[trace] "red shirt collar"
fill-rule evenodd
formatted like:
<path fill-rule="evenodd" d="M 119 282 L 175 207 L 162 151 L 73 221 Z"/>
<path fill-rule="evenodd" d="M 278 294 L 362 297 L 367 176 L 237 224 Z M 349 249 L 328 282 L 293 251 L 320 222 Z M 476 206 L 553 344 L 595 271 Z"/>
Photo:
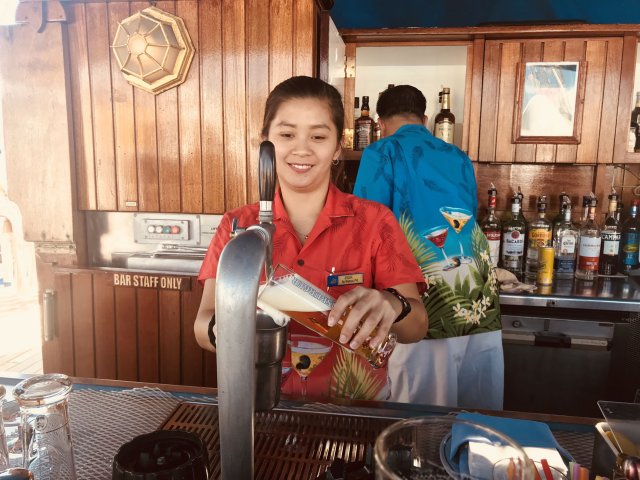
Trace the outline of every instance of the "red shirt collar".
<path fill-rule="evenodd" d="M 330 183 L 325 204 L 319 216 L 318 221 L 322 218 L 326 218 L 329 222 L 331 218 L 350 216 L 354 216 L 354 211 L 352 197 L 340 191 L 334 184 Z M 279 188 L 277 188 L 274 200 L 274 220 L 285 219 L 289 221 L 288 215 L 282 201 Z"/>

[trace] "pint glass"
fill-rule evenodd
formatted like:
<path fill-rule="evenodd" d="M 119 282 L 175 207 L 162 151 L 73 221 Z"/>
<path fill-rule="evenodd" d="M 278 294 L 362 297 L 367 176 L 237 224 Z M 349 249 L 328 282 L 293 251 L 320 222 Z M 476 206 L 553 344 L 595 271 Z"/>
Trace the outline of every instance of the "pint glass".
<path fill-rule="evenodd" d="M 364 358 L 375 368 L 384 367 L 396 344 L 396 334 L 390 333 L 382 343 L 375 348 L 370 347 L 367 339 L 358 349 L 353 349 L 346 345 L 339 342 L 340 333 L 350 308 L 343 316 L 334 327 L 329 327 L 327 323 L 328 315 L 335 303 L 335 299 L 300 276 L 282 265 L 277 265 L 271 278 L 263 288 L 258 299 L 258 306 L 270 314 L 279 312 L 293 319 L 307 328 Z"/>

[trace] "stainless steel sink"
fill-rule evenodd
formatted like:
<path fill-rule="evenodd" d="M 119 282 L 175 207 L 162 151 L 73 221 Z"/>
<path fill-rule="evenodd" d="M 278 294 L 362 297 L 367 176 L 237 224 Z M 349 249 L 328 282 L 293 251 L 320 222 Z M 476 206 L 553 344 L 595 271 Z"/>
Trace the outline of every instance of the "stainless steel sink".
<path fill-rule="evenodd" d="M 152 252 L 150 253 L 134 253 L 124 258 L 124 268 L 135 270 L 146 270 L 194 274 L 198 273 L 205 254 L 190 252 Z"/>

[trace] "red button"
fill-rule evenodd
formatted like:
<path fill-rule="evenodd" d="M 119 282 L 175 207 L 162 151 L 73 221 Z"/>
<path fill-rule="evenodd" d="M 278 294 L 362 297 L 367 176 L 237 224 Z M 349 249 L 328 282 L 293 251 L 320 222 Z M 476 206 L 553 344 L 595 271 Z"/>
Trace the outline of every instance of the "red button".
<path fill-rule="evenodd" d="M 179 226 L 172 226 L 171 229 L 171 233 L 174 234 L 179 234 L 181 230 Z"/>

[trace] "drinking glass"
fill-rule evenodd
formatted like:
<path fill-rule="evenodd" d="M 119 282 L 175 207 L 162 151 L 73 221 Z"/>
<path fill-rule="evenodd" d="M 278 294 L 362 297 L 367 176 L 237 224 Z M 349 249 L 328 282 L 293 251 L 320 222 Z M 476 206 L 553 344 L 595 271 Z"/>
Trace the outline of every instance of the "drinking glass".
<path fill-rule="evenodd" d="M 307 393 L 307 378 L 312 372 L 324 359 L 331 349 L 333 345 L 331 341 L 325 338 L 316 336 L 297 334 L 293 333 L 291 336 L 291 362 L 301 381 L 301 393 L 302 399 L 306 399 Z"/>
<path fill-rule="evenodd" d="M 72 388 L 72 382 L 68 376 L 61 374 L 47 374 L 32 377 L 19 383 L 13 391 L 20 407 L 22 435 L 23 467 L 29 470 L 33 473 L 35 480 L 75 480 L 76 477 L 68 412 L 68 396 Z"/>
<path fill-rule="evenodd" d="M 376 480 L 454 479 L 477 480 L 533 480 L 535 475 L 535 469 L 522 448 L 508 437 L 489 427 L 451 416 L 431 416 L 410 418 L 395 423 L 383 430 L 376 440 L 374 449 Z M 456 450 L 456 443 L 462 436 L 468 446 L 471 441 L 477 446 L 472 450 L 463 446 Z M 458 454 L 462 449 L 464 454 Z"/>
<path fill-rule="evenodd" d="M 444 247 L 448 233 L 448 227 L 445 225 L 441 225 L 430 229 L 423 233 L 423 236 L 430 241 L 437 247 L 440 249 L 446 261 L 446 263 L 442 269 L 444 271 L 451 270 L 457 268 L 460 264 L 459 258 L 456 258 L 457 263 L 453 261 L 447 256 L 445 252 Z"/>
<path fill-rule="evenodd" d="M 439 210 L 442 215 L 456 232 L 460 249 L 460 255 L 459 259 L 460 263 L 470 263 L 473 261 L 471 257 L 465 256 L 462 245 L 459 238 L 459 234 L 460 232 L 471 218 L 472 216 L 470 211 L 465 209 L 450 207 L 441 207 Z"/>
<path fill-rule="evenodd" d="M 4 399 L 6 392 L 5 386 L 0 385 L 0 472 L 10 467 L 9 466 L 9 457 L 7 445 L 3 419 L 2 412 Z"/>
<path fill-rule="evenodd" d="M 267 283 L 262 289 L 258 299 L 258 307 L 275 318 L 284 314 L 321 336 L 326 338 L 338 345 L 351 351 L 367 360 L 375 369 L 385 366 L 397 342 L 395 334 L 389 333 L 386 339 L 374 348 L 370 345 L 368 340 L 355 350 L 350 347 L 339 342 L 340 335 L 344 322 L 350 311 L 349 308 L 335 326 L 329 327 L 327 321 L 329 313 L 335 303 L 335 299 L 283 265 L 278 264 L 274 270 L 273 274 Z"/>

